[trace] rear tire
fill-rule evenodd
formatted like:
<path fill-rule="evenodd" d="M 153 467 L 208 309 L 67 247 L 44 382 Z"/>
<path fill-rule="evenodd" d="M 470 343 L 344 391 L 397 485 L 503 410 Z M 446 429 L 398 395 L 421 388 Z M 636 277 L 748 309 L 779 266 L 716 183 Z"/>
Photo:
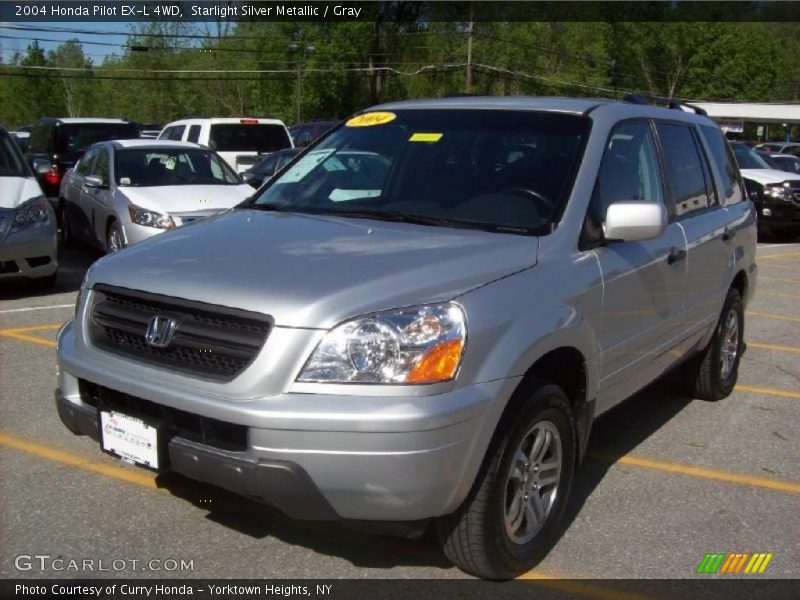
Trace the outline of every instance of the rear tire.
<path fill-rule="evenodd" d="M 472 489 L 463 503 L 455 512 L 437 520 L 437 534 L 446 556 L 463 571 L 486 579 L 509 579 L 528 571 L 544 557 L 560 534 L 560 521 L 565 508 L 574 472 L 576 446 L 572 413 L 567 397 L 557 385 L 538 381 L 529 396 L 517 409 L 502 419 Z"/>
<path fill-rule="evenodd" d="M 733 391 L 738 377 L 738 367 L 744 348 L 743 338 L 744 332 L 744 309 L 742 299 L 738 290 L 731 288 L 728 293 L 712 339 L 704 350 L 685 364 L 685 379 L 688 393 L 694 398 L 712 401 L 716 401 L 726 397 Z"/>

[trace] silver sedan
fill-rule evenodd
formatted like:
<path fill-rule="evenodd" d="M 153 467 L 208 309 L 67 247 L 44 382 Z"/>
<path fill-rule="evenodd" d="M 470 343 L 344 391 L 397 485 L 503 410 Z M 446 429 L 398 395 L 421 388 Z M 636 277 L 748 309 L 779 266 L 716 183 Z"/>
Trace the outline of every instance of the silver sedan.
<path fill-rule="evenodd" d="M 125 140 L 98 143 L 90 147 L 78 163 L 63 179 L 60 190 L 59 209 L 62 221 L 61 238 L 66 245 L 79 238 L 109 253 L 162 232 L 214 214 L 237 205 L 252 193 L 252 188 L 241 180 L 213 150 L 192 143 L 145 140 Z"/>

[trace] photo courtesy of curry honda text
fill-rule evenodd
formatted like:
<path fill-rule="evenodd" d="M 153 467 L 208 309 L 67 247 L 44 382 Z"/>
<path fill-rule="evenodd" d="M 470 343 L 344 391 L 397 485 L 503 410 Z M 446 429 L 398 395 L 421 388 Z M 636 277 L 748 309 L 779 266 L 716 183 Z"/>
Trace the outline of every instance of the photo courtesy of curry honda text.
<path fill-rule="evenodd" d="M 561 535 L 564 509 L 595 418 L 671 369 L 681 367 L 691 397 L 717 401 L 732 393 L 743 349 L 744 309 L 756 286 L 756 217 L 731 151 L 717 125 L 685 104 L 668 110 L 632 100 L 469 97 L 383 104 L 354 115 L 293 159 L 243 204 L 185 228 L 170 230 L 95 262 L 80 289 L 76 317 L 58 332 L 58 413 L 69 430 L 94 438 L 104 450 L 151 469 L 174 471 L 272 505 L 293 518 L 434 526 L 447 556 L 464 571 L 486 578 L 510 578 L 533 567 Z"/>

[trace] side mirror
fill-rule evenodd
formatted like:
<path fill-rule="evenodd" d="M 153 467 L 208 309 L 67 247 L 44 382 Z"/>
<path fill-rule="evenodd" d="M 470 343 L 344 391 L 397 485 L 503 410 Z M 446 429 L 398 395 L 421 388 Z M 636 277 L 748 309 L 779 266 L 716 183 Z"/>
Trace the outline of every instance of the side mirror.
<path fill-rule="evenodd" d="M 610 205 L 607 210 L 604 226 L 604 233 L 607 241 L 642 241 L 652 239 L 661 235 L 667 226 L 667 213 L 665 207 L 659 202 L 628 201 L 630 202 L 617 202 Z"/>
<path fill-rule="evenodd" d="M 94 187 L 96 188 L 103 187 L 105 184 L 101 176 L 95 175 L 90 175 L 84 178 L 84 184 L 88 187 Z"/>
<path fill-rule="evenodd" d="M 36 174 L 43 175 L 47 173 L 51 170 L 52 166 L 51 162 L 45 159 L 37 158 L 32 161 L 32 165 L 34 170 Z"/>

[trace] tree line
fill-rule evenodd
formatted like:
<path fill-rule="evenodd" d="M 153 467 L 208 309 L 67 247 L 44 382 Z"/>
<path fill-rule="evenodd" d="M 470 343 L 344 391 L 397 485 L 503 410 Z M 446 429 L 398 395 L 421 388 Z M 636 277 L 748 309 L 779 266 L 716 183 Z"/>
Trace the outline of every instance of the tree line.
<path fill-rule="evenodd" d="M 797 101 L 800 94 L 800 23 L 617 22 L 430 22 L 420 18 L 387 14 L 371 22 L 307 23 L 223 22 L 207 24 L 152 23 L 133 27 L 125 43 L 101 59 L 96 48 L 77 37 L 46 53 L 37 41 L 31 41 L 26 51 L 0 55 L 0 121 L 12 128 L 46 116 L 120 117 L 159 125 L 185 116 L 274 116 L 289 123 L 314 118 L 340 118 L 369 105 L 390 100 L 463 94 L 619 97 L 632 91 L 685 99 L 741 101 Z M 393 3 L 393 10 L 404 10 L 402 3 Z"/>

